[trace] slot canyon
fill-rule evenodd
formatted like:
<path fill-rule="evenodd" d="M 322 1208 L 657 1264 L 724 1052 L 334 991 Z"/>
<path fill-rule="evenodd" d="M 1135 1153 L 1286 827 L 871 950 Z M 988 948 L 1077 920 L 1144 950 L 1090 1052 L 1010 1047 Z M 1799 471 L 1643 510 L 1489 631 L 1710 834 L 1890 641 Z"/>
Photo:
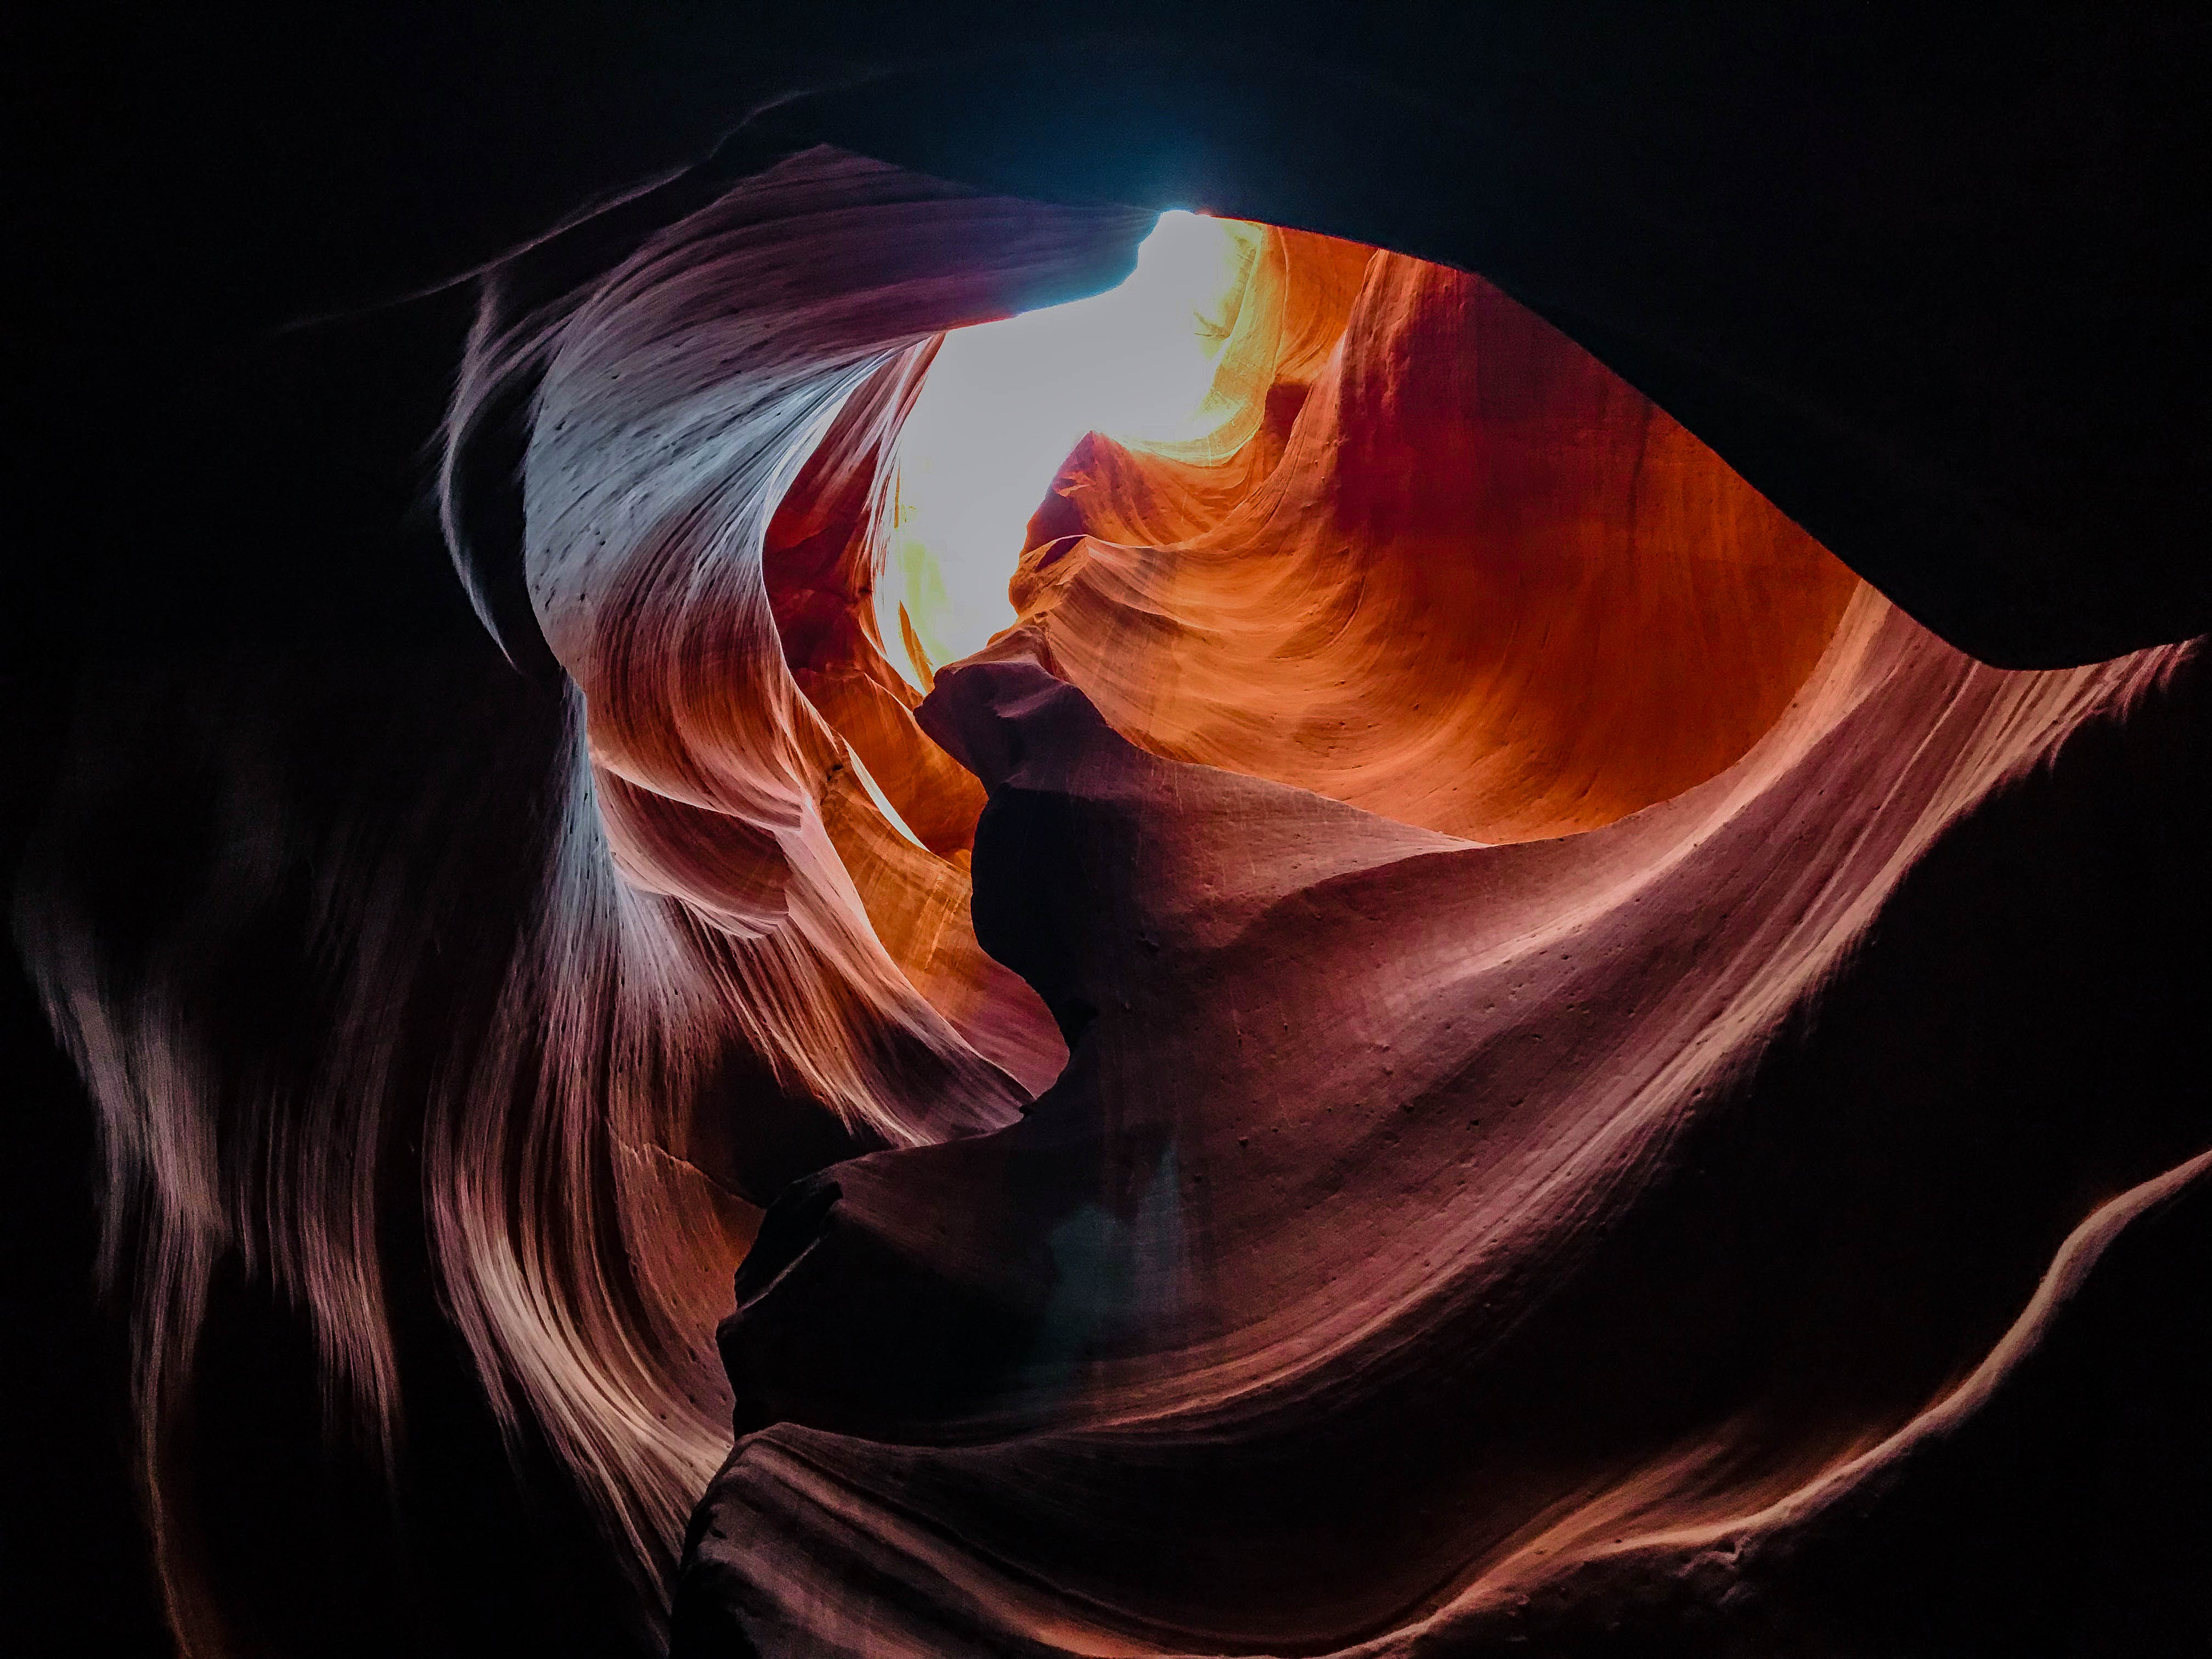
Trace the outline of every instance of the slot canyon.
<path fill-rule="evenodd" d="M 2207 1115 L 2207 351 L 2200 190 L 2208 25 L 2180 7 L 1971 25 L 1867 8 L 1110 7 L 1073 17 L 845 5 L 339 10 L 232 38 L 177 18 L 30 53 L 52 165 L 32 206 L 42 275 L 15 348 L 27 407 L 10 627 L 12 991 L 10 1651 L 181 1656 L 1219 1656 L 1922 1659 L 2196 1653 L 2212 1644 L 2212 1115 Z"/>

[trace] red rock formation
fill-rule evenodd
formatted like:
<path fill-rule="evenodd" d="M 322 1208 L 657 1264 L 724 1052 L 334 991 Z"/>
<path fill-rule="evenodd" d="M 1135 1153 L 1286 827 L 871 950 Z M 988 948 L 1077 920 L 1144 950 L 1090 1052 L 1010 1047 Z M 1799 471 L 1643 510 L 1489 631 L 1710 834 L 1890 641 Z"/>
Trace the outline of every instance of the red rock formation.
<path fill-rule="evenodd" d="M 2162 1098 L 2106 1114 L 2084 1099 L 2022 1126 L 1999 1109 L 2020 1065 L 2075 1066 L 2064 1043 L 1966 1053 L 1921 1008 L 1949 938 L 2002 921 L 1941 859 L 1983 832 L 2051 885 L 2047 842 L 2003 817 L 2008 799 L 2199 672 L 2185 646 L 2063 672 L 1998 672 L 1941 643 L 1857 580 L 1666 415 L 1479 276 L 1301 233 L 1255 227 L 1200 441 L 1079 444 L 1006 562 L 1020 623 L 979 656 L 902 680 L 873 622 L 883 479 L 943 333 L 1109 283 L 1147 217 L 1006 199 L 818 149 L 738 182 L 555 305 L 479 328 L 450 425 L 447 527 L 483 614 L 527 657 L 463 498 L 505 410 L 524 409 L 518 573 L 562 690 L 515 724 L 554 757 L 545 775 L 441 785 L 513 834 L 510 862 L 368 858 L 308 908 L 353 950 L 347 1003 L 416 1011 L 349 1024 L 330 1053 L 225 1070 L 235 1012 L 195 977 L 195 939 L 246 951 L 233 911 L 289 892 L 275 875 L 240 876 L 160 951 L 133 957 L 57 878 L 25 927 L 107 1126 L 113 1259 L 135 1261 L 144 1461 L 174 1623 L 194 1649 L 221 1651 L 245 1626 L 197 1537 L 188 1455 L 197 1333 L 223 1261 L 251 1261 L 301 1309 L 331 1394 L 395 1444 L 403 1407 L 391 1215 L 420 1216 L 425 1279 L 501 1423 L 564 1465 L 651 1601 L 682 1551 L 675 1632 L 680 1653 L 1473 1653 L 1533 1631 L 1827 1641 L 1798 1564 L 1893 1539 L 1886 1516 L 2006 1396 L 2121 1230 L 2194 1190 L 2203 1130 Z M 481 893 L 514 924 L 457 968 L 441 952 Z M 2071 985 L 2030 940 L 1971 964 Z M 451 1037 L 413 1049 L 432 1005 L 456 1009 Z"/>
<path fill-rule="evenodd" d="M 779 1200 L 744 1270 L 722 1340 L 746 1437 L 711 1493 L 682 1594 L 698 1653 L 734 1624 L 764 1651 L 1316 1652 L 1475 1651 L 1514 1632 L 1533 1594 L 1597 1625 L 1644 1602 L 1715 1612 L 1735 1586 L 1892 1476 L 1994 1394 L 2119 1227 L 2202 1175 L 2201 1138 L 2175 1121 L 2142 1139 L 2080 1124 L 2024 1159 L 1919 1138 L 1904 1111 L 1761 1065 L 1947 826 L 2089 716 L 2141 696 L 2175 660 L 2165 653 L 2063 674 L 2005 674 L 1976 666 L 1863 592 L 1793 707 L 1741 762 L 1698 788 L 1601 830 L 1515 847 L 1479 848 L 1270 783 L 1146 757 L 1112 733 L 1079 692 L 1018 659 L 948 671 L 922 716 L 992 787 L 976 848 L 982 938 L 1042 991 L 1072 1040 L 1069 1071 L 1014 1127 L 837 1166 Z"/>
<path fill-rule="evenodd" d="M 1268 470 L 1237 499 L 1163 510 L 1186 490 L 1189 469 L 1120 455 L 1099 440 L 1062 485 L 1089 535 L 1048 543 L 1028 555 L 1015 593 L 1058 665 L 1121 730 L 1158 752 L 1288 781 L 1412 823 L 1494 842 L 1591 829 L 1698 783 L 1742 753 L 1778 716 L 1823 648 L 1856 580 L 1673 422 L 1552 329 L 1475 277 L 1385 253 L 1372 259 L 1343 332 Z"/>

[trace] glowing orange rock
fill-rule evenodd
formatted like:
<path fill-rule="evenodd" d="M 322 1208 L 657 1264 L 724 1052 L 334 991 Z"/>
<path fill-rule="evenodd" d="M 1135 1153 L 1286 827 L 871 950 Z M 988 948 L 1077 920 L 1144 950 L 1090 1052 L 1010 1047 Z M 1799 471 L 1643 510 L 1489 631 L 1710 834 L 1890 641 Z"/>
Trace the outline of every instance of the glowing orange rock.
<path fill-rule="evenodd" d="M 1554 331 L 1479 279 L 1395 255 L 1376 254 L 1342 337 L 1261 483 L 1239 489 L 1234 507 L 1163 507 L 1196 497 L 1184 471 L 1095 442 L 1062 487 L 1085 535 L 1049 542 L 1025 555 L 1016 599 L 1055 664 L 1121 731 L 1158 752 L 1288 781 L 1406 821 L 1487 842 L 1522 840 L 1589 829 L 1690 787 L 1740 756 L 1778 715 L 1825 646 L 1856 580 L 1675 423 Z M 1158 544 L 1129 545 L 1139 528 Z"/>

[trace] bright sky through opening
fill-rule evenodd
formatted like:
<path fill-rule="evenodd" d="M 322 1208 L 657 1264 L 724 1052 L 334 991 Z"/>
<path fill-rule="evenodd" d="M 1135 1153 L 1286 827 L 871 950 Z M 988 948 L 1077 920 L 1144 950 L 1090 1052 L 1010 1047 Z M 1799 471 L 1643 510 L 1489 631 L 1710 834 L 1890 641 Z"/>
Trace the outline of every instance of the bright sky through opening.
<path fill-rule="evenodd" d="M 876 603 L 878 632 L 890 661 L 918 689 L 933 669 L 972 653 L 1017 620 L 1006 589 L 1024 543 L 1024 530 L 1073 445 L 1092 430 L 1129 444 L 1177 442 L 1200 437 L 1221 418 L 1208 399 L 1216 365 L 1255 245 L 1255 226 L 1177 211 L 1163 212 L 1139 248 L 1134 270 L 1120 286 L 1092 297 L 949 333 L 902 430 L 887 501 Z M 927 663 L 913 663 L 903 642 L 902 610 Z"/>

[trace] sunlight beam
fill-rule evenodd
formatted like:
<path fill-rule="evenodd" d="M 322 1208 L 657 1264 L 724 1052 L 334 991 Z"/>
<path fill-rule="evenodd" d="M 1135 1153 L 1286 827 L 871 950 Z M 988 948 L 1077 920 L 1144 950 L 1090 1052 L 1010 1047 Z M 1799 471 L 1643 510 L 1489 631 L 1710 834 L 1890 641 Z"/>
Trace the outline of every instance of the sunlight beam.
<path fill-rule="evenodd" d="M 917 689 L 927 689 L 935 668 L 972 653 L 1017 620 L 1006 589 L 1024 547 L 1024 531 L 1071 450 L 1090 431 L 1133 444 L 1190 441 L 1223 422 L 1224 413 L 1210 397 L 1217 360 L 1264 232 L 1257 227 L 1175 210 L 1163 213 L 1140 246 L 1133 271 L 1118 287 L 1093 296 L 948 333 L 899 438 L 884 504 L 876 602 L 878 633 L 891 664 Z M 923 662 L 907 647 L 909 629 Z"/>

